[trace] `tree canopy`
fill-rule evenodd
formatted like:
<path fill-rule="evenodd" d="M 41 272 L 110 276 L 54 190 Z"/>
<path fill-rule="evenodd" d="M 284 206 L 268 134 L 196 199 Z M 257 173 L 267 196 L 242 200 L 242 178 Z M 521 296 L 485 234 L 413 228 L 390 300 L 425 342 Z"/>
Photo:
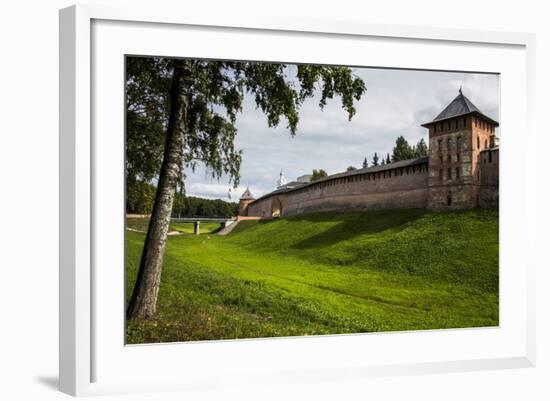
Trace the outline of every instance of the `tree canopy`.
<path fill-rule="evenodd" d="M 428 155 L 428 147 L 426 143 L 422 137 L 414 148 L 414 156 L 418 158 L 419 157 L 429 156 Z"/>
<path fill-rule="evenodd" d="M 395 162 L 414 158 L 414 151 L 407 141 L 403 136 L 398 136 L 395 143 L 392 154 L 392 161 Z"/>
<path fill-rule="evenodd" d="M 328 176 L 327 172 L 325 170 L 321 169 L 317 170 L 318 169 L 313 169 L 311 177 L 311 182 L 313 182 L 319 180 Z"/>
<path fill-rule="evenodd" d="M 322 110 L 329 100 L 339 95 L 342 107 L 350 120 L 356 112 L 353 101 L 359 100 L 366 89 L 364 82 L 353 74 L 351 69 L 346 67 L 307 65 L 289 66 L 285 64 L 191 59 L 182 60 L 154 57 L 128 57 L 126 73 L 127 128 L 126 171 L 128 188 L 139 185 L 139 181 L 150 182 L 158 175 L 163 157 L 165 134 L 168 124 L 170 101 L 169 91 L 175 67 L 179 65 L 185 69 L 186 91 L 189 99 L 180 184 L 184 184 L 184 172 L 186 168 L 194 170 L 199 163 L 204 163 L 212 177 L 219 179 L 224 173 L 235 186 L 239 184 L 242 153 L 235 148 L 234 141 L 237 132 L 235 124 L 238 113 L 242 111 L 243 97 L 247 93 L 252 96 L 256 105 L 266 116 L 268 127 L 276 127 L 284 120 L 292 136 L 297 133 L 299 118 L 299 109 L 306 99 L 319 95 L 319 106 Z"/>

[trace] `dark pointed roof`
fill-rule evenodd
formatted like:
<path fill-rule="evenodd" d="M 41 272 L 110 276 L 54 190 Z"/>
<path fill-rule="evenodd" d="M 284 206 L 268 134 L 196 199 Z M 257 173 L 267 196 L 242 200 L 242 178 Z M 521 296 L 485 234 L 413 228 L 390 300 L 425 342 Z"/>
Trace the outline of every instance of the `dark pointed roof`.
<path fill-rule="evenodd" d="M 433 121 L 421 125 L 427 127 L 432 124 L 438 122 L 460 116 L 465 116 L 471 114 L 475 114 L 493 124 L 498 127 L 498 122 L 492 119 L 481 112 L 467 97 L 463 95 L 461 88 L 459 94 Z"/>
<path fill-rule="evenodd" d="M 246 200 L 255 199 L 250 190 L 248 186 L 245 191 L 242 195 L 240 199 L 242 200 Z"/>

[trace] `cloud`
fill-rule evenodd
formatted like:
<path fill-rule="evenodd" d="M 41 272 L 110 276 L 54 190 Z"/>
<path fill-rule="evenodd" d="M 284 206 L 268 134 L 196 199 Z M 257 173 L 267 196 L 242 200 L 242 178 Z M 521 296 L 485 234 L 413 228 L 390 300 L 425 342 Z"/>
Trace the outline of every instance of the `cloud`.
<path fill-rule="evenodd" d="M 331 174 L 345 170 L 349 165 L 360 166 L 365 156 L 371 162 L 374 152 L 383 155 L 391 153 L 396 137 L 402 135 L 413 145 L 421 138 L 427 139 L 427 130 L 420 125 L 431 120 L 458 94 L 458 89 L 461 85 L 463 92 L 483 113 L 499 121 L 500 92 L 498 75 L 406 70 L 368 69 L 357 68 L 353 71 L 365 81 L 367 92 L 356 105 L 357 114 L 349 121 L 339 98 L 331 99 L 322 111 L 318 107 L 319 97 L 308 99 L 301 108 L 297 135 L 292 138 L 286 126 L 286 121 L 281 121 L 280 127 L 268 128 L 265 116 L 256 108 L 252 98 L 247 95 L 242 113 L 238 116 L 236 146 L 243 150 L 240 187 L 231 193 L 240 195 L 248 185 L 256 197 L 269 192 L 275 188 L 279 173 L 282 169 L 289 181 L 321 167 Z M 226 176 L 218 182 L 208 177 L 204 167 L 199 166 L 195 173 L 187 172 L 186 188 L 189 195 L 226 199 L 230 185 Z"/>

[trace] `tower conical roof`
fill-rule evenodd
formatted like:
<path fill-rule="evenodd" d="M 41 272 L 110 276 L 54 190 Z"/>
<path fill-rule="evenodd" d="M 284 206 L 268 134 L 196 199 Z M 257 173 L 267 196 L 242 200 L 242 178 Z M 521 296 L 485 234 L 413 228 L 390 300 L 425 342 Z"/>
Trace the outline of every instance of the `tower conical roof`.
<path fill-rule="evenodd" d="M 498 122 L 492 119 L 484 114 L 463 94 L 460 88 L 459 94 L 448 106 L 432 121 L 421 125 L 426 127 L 434 123 L 456 117 L 463 116 L 471 114 L 476 114 L 481 117 L 487 120 L 496 126 L 499 126 Z"/>
<path fill-rule="evenodd" d="M 250 190 L 248 186 L 245 191 L 242 195 L 240 199 L 243 200 L 255 199 Z"/>

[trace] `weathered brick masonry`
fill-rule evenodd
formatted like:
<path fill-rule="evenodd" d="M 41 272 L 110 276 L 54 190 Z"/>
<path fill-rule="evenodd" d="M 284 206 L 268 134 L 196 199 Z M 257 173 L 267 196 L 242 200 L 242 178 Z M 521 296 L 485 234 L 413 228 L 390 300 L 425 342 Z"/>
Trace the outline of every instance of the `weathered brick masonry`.
<path fill-rule="evenodd" d="M 311 183 L 295 183 L 280 188 L 255 200 L 249 190 L 244 193 L 239 205 L 239 215 L 267 217 L 287 216 L 316 211 L 345 210 L 364 210 L 390 208 L 460 209 L 478 207 L 498 207 L 499 163 L 499 151 L 496 145 L 495 128 L 499 123 L 481 113 L 461 92 L 433 121 L 422 125 L 429 129 L 429 156 L 336 174 Z"/>

